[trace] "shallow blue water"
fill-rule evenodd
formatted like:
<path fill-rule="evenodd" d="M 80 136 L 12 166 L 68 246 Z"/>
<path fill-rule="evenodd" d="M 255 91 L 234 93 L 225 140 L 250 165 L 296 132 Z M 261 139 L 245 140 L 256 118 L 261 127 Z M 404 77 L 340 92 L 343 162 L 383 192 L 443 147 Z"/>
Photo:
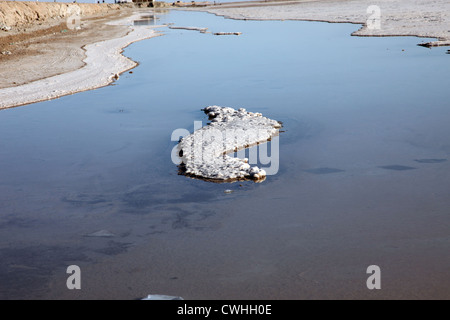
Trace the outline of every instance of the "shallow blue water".
<path fill-rule="evenodd" d="M 242 32 L 241 36 L 218 36 L 191 31 L 160 28 L 163 36 L 133 44 L 124 53 L 140 64 L 132 73 L 125 73 L 114 85 L 46 102 L 0 111 L 0 246 L 34 250 L 34 245 L 63 246 L 88 255 L 97 249 L 84 235 L 104 228 L 119 233 L 132 229 L 126 240 L 136 244 L 146 240 L 149 226 L 158 231 L 191 227 L 184 219 L 200 213 L 199 221 L 208 216 L 224 214 L 210 205 L 248 197 L 253 198 L 284 183 L 292 190 L 303 187 L 304 175 L 323 176 L 342 174 L 347 177 L 384 172 L 379 166 L 409 165 L 417 158 L 447 158 L 450 150 L 449 129 L 449 57 L 444 48 L 425 49 L 416 45 L 425 40 L 412 37 L 380 38 L 350 37 L 357 25 L 290 21 L 234 21 L 203 13 L 175 11 L 159 15 L 156 24 L 173 23 L 177 26 L 207 27 L 210 32 Z M 249 182 L 224 185 L 189 179 L 177 174 L 177 167 L 171 162 L 170 153 L 176 143 L 170 139 L 173 130 L 181 127 L 192 131 L 195 119 L 207 123 L 200 109 L 209 105 L 243 107 L 283 122 L 285 131 L 280 138 L 280 172 L 259 185 Z M 47 266 L 44 261 L 30 259 L 29 264 L 52 270 L 60 266 Z M 10 298 L 17 292 L 7 287 L 2 293 Z M 235 191 L 230 197 L 223 191 L 229 188 Z"/>

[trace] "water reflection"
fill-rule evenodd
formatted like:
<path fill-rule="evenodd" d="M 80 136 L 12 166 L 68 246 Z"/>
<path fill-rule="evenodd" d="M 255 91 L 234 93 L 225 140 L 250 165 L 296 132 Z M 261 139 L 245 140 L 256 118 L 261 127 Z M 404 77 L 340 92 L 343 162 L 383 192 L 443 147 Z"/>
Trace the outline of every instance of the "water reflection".
<path fill-rule="evenodd" d="M 134 20 L 133 22 L 134 26 L 140 26 L 151 25 L 155 25 L 155 23 L 157 19 L 155 15 L 142 15 L 139 20 Z"/>

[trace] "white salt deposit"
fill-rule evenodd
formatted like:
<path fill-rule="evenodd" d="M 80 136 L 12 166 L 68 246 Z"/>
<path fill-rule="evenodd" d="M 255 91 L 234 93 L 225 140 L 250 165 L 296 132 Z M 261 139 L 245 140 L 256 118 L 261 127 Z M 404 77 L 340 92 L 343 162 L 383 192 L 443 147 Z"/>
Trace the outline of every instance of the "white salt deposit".
<path fill-rule="evenodd" d="M 119 79 L 119 74 L 134 67 L 138 64 L 122 54 L 123 49 L 132 43 L 142 40 L 158 36 L 154 29 L 160 26 L 141 26 L 137 27 L 131 26 L 132 21 L 137 19 L 141 16 L 136 14 L 132 16 L 118 21 L 107 23 L 113 25 L 119 25 L 126 26 L 129 30 L 128 34 L 122 38 L 111 39 L 91 44 L 85 46 L 86 56 L 84 60 L 85 66 L 74 71 L 35 81 L 19 86 L 0 89 L 0 109 L 48 100 L 75 93 L 98 88 L 105 86 Z"/>
<path fill-rule="evenodd" d="M 229 107 L 209 106 L 203 110 L 208 116 L 212 123 L 195 131 L 191 134 L 183 138 L 179 143 L 180 154 L 186 175 L 207 179 L 219 180 L 224 181 L 246 179 L 260 180 L 265 178 L 266 172 L 256 166 L 252 167 L 248 164 L 248 159 L 233 158 L 227 154 L 264 142 L 268 141 L 274 136 L 278 135 L 281 124 L 274 120 L 262 116 L 262 114 L 249 112 L 242 108 L 238 110 Z"/>

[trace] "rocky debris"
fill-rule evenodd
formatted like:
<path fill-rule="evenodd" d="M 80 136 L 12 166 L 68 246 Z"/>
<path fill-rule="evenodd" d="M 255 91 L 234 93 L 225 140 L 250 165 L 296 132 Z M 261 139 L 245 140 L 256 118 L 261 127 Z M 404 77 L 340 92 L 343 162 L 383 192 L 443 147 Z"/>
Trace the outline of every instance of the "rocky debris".
<path fill-rule="evenodd" d="M 208 28 L 194 27 L 190 27 L 174 26 L 168 26 L 169 29 L 180 29 L 194 31 L 199 31 L 201 33 L 206 33 Z"/>
<path fill-rule="evenodd" d="M 243 33 L 241 32 L 217 32 L 212 34 L 216 35 L 240 35 Z"/>
<path fill-rule="evenodd" d="M 419 43 L 418 46 L 427 47 L 425 48 L 430 48 L 434 46 L 434 42 L 428 42 L 424 43 Z"/>
<path fill-rule="evenodd" d="M 0 30 L 5 31 L 10 31 L 12 28 L 4 24 L 0 24 Z"/>
<path fill-rule="evenodd" d="M 199 2 L 195 1 L 186 2 L 180 1 L 176 1 L 171 4 L 172 6 L 181 7 L 204 7 L 212 4 L 208 1 Z"/>
<path fill-rule="evenodd" d="M 210 124 L 195 131 L 181 140 L 178 145 L 182 162 L 181 166 L 185 175 L 214 180 L 227 181 L 251 179 L 256 181 L 265 179 L 267 173 L 256 166 L 252 167 L 248 164 L 248 159 L 233 158 L 227 154 L 261 143 L 269 141 L 272 137 L 278 135 L 281 124 L 274 120 L 264 117 L 259 113 L 249 112 L 242 108 L 238 110 L 228 107 L 210 106 L 202 110 L 209 116 Z"/>

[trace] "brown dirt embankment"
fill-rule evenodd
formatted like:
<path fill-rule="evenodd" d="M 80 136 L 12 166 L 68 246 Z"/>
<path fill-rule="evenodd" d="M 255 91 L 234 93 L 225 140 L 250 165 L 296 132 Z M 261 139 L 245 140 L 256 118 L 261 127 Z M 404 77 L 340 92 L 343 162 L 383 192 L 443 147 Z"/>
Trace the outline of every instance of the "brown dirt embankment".
<path fill-rule="evenodd" d="M 69 72 L 81 68 L 86 64 L 82 61 L 86 58 L 84 46 L 95 42 L 122 37 L 130 32 L 129 27 L 106 24 L 109 21 L 129 16 L 137 9 L 134 5 L 48 3 L 0 1 L 0 89 L 18 86 L 34 81 Z M 74 11 L 80 15 L 79 28 L 68 28 L 67 21 Z M 7 30 L 1 30 L 3 26 Z"/>
<path fill-rule="evenodd" d="M 129 16 L 137 9 L 133 4 L 124 5 L 110 4 L 75 4 L 61 3 L 0 1 L 0 89 L 18 86 L 34 81 L 79 69 L 85 65 L 83 61 L 86 57 L 83 47 L 88 44 L 96 42 L 125 36 L 130 31 L 127 27 L 105 24 L 109 21 Z M 75 11 L 80 17 L 78 28 L 69 28 L 67 25 L 69 18 Z"/>
<path fill-rule="evenodd" d="M 3 1 L 0 4 L 0 29 L 3 25 L 5 29 L 12 28 L 12 31 L 22 26 L 34 23 L 42 23 L 54 20 L 67 18 L 76 10 L 80 15 L 85 17 L 108 13 L 119 10 L 123 6 L 116 4 L 90 4 L 82 3 L 78 4 L 60 3 L 19 2 Z"/>

